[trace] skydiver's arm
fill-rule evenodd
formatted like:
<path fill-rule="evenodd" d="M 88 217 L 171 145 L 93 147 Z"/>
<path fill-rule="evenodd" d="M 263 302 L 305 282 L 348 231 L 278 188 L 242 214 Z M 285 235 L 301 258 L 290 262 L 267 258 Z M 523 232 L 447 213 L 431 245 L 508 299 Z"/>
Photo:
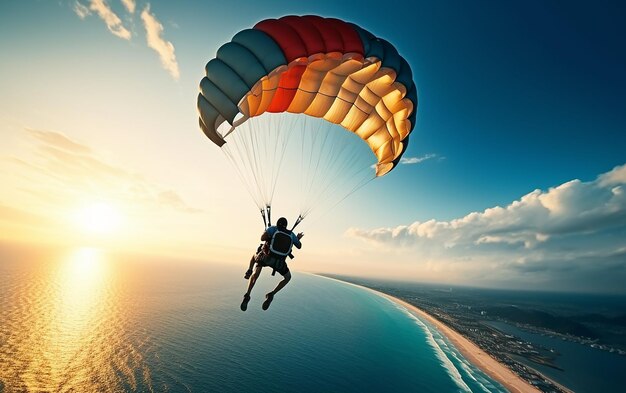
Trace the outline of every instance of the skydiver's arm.
<path fill-rule="evenodd" d="M 293 244 L 296 248 L 300 249 L 302 246 L 300 239 L 303 235 L 299 234 L 297 236 L 293 236 L 293 233 L 292 236 Z"/>

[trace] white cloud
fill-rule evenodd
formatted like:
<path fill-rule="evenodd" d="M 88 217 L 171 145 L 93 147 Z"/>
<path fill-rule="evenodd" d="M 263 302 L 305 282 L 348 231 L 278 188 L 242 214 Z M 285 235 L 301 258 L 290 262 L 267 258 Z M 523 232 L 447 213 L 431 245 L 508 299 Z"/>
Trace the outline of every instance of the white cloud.
<path fill-rule="evenodd" d="M 80 19 L 84 19 L 89 15 L 91 15 L 91 13 L 87 7 L 81 3 L 77 1 L 75 1 L 74 5 L 73 10 Z"/>
<path fill-rule="evenodd" d="M 29 128 L 25 128 L 26 133 L 32 137 L 47 145 L 56 147 L 63 150 L 81 154 L 88 154 L 92 152 L 89 147 L 72 140 L 61 133 L 53 131 L 39 130 Z"/>
<path fill-rule="evenodd" d="M 438 156 L 435 154 L 427 154 L 420 157 L 402 157 L 400 160 L 400 164 L 417 164 L 436 157 Z"/>
<path fill-rule="evenodd" d="M 626 165 L 616 167 L 612 170 L 604 174 L 599 177 L 599 183 L 604 186 L 607 186 L 621 184 L 626 184 Z"/>
<path fill-rule="evenodd" d="M 156 51 L 159 56 L 162 65 L 176 81 L 180 76 L 179 66 L 176 59 L 174 45 L 163 38 L 164 27 L 154 14 L 150 12 L 150 4 L 147 4 L 145 8 L 140 15 L 142 21 L 146 32 L 146 40 L 148 47 Z M 80 19 L 84 19 L 89 15 L 96 13 L 105 23 L 110 32 L 119 37 L 128 40 L 132 39 L 132 33 L 124 25 L 121 19 L 111 8 L 106 0 L 90 0 L 89 7 L 76 0 L 72 9 Z M 136 9 L 136 0 L 121 0 L 122 5 L 130 15 L 128 17 L 132 24 L 134 18 L 134 13 Z"/>
<path fill-rule="evenodd" d="M 122 3 L 128 12 L 132 14 L 133 13 L 134 13 L 136 7 L 136 3 L 135 0 L 121 0 Z"/>
<path fill-rule="evenodd" d="M 148 46 L 153 49 L 158 53 L 163 66 L 171 75 L 174 79 L 178 80 L 180 75 L 179 68 L 176 58 L 174 45 L 170 42 L 163 39 L 162 34 L 164 30 L 163 25 L 156 19 L 155 15 L 150 13 L 150 5 L 148 4 L 141 14 L 141 18 L 144 24 Z"/>
<path fill-rule="evenodd" d="M 91 0 L 90 3 L 89 9 L 97 14 L 105 23 L 110 32 L 119 37 L 123 39 L 130 40 L 131 36 L 132 36 L 129 30 L 124 27 L 121 20 L 117 14 L 112 10 L 105 0 Z"/>
<path fill-rule="evenodd" d="M 467 281 L 488 281 L 501 284 L 508 280 L 525 279 L 562 280 L 559 285 L 566 287 L 575 282 L 584 281 L 583 273 L 603 277 L 607 280 L 626 280 L 626 173 L 626 165 L 621 165 L 589 182 L 573 180 L 545 191 L 535 190 L 504 207 L 497 206 L 480 212 L 473 212 L 463 217 L 449 221 L 432 220 L 394 227 L 369 230 L 354 228 L 348 229 L 348 235 L 367 241 L 379 249 L 388 250 L 401 249 L 424 267 L 428 266 L 443 270 L 461 272 Z M 610 275 L 602 276 L 601 271 L 613 269 Z"/>

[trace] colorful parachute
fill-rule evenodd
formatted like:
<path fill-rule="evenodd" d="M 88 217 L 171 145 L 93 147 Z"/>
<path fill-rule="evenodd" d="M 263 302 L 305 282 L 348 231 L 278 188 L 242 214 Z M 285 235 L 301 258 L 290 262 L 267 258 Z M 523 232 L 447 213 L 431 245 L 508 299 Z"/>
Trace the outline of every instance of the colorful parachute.
<path fill-rule="evenodd" d="M 239 127 L 250 119 L 264 114 L 289 112 L 324 119 L 356 134 L 371 150 L 376 157 L 375 176 L 383 176 L 396 166 L 407 147 L 410 134 L 415 124 L 417 104 L 417 94 L 410 66 L 391 44 L 354 24 L 331 18 L 309 16 L 289 16 L 261 21 L 252 28 L 241 31 L 219 49 L 215 58 L 206 64 L 206 76 L 200 81 L 200 92 L 197 103 L 200 116 L 200 127 L 209 139 L 220 147 L 229 142 L 228 137 Z"/>

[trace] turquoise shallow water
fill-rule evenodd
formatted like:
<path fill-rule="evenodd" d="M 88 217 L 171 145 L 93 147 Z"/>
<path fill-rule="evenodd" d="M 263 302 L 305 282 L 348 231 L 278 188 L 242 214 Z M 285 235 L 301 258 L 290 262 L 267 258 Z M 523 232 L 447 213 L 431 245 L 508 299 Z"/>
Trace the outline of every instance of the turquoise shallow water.
<path fill-rule="evenodd" d="M 260 310 L 263 296 L 279 279 L 264 271 L 247 312 L 240 312 L 239 304 L 246 281 L 241 277 L 244 267 L 111 257 L 97 250 L 83 249 L 51 255 L 2 250 L 0 264 L 0 382 L 5 391 L 91 391 L 246 392 L 369 392 L 392 391 L 445 392 L 470 391 L 505 391 L 502 387 L 472 366 L 435 330 L 390 301 L 362 288 L 316 276 L 296 273 L 288 287 L 278 295 L 268 312 Z"/>

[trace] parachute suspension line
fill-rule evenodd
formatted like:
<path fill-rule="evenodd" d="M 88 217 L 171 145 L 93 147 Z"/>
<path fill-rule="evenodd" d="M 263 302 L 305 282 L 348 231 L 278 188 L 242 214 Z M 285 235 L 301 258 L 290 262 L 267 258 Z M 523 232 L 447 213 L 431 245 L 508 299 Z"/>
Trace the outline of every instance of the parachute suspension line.
<path fill-rule="evenodd" d="M 285 135 L 282 140 L 282 144 L 276 144 L 274 151 L 274 157 L 276 157 L 278 152 L 279 146 L 281 150 L 280 153 L 279 158 L 272 175 L 272 188 L 270 196 L 270 201 L 272 200 L 275 192 L 278 178 L 285 154 L 290 138 L 293 133 L 294 126 L 293 121 L 290 121 L 288 125 L 285 125 L 283 130 L 283 122 L 280 120 L 284 117 L 276 116 L 279 120 L 276 128 L 280 134 Z M 294 119 L 290 118 L 292 120 Z"/>
<path fill-rule="evenodd" d="M 308 129 L 309 125 L 308 119 L 306 116 L 303 121 L 304 125 L 303 126 L 301 140 L 302 138 L 302 153 L 301 166 L 302 182 L 300 190 L 304 190 L 309 183 L 308 179 L 310 174 L 309 169 L 311 168 L 311 164 L 313 155 L 313 150 L 316 146 L 315 141 L 317 134 L 311 134 L 311 141 L 307 144 Z M 305 166 L 305 152 L 308 152 L 308 164 L 309 165 Z M 309 150 L 305 149 L 305 145 L 310 146 Z"/>
<path fill-rule="evenodd" d="M 308 215 L 314 208 L 315 202 L 328 193 L 330 193 L 340 180 L 339 178 L 327 176 L 322 179 L 317 190 L 316 194 L 310 194 L 308 198 L 309 202 L 308 207 L 304 210 L 300 213 L 304 216 Z M 349 168 L 350 163 L 354 161 L 353 159 L 357 156 L 356 152 L 352 152 L 350 159 L 339 162 L 337 167 L 333 169 L 339 173 L 346 173 Z M 358 189 L 359 184 L 358 184 L 350 190 L 348 195 L 350 195 Z M 337 204 L 345 199 L 347 197 L 343 197 Z M 333 208 L 336 204 L 332 206 Z"/>
<path fill-rule="evenodd" d="M 251 183 L 249 178 L 245 176 L 242 170 L 242 159 L 237 160 L 234 156 L 230 146 L 234 146 L 236 150 L 240 150 L 238 144 L 231 144 L 227 143 L 223 145 L 222 150 L 236 170 L 238 176 L 256 205 L 261 209 L 262 203 L 255 194 L 253 185 Z M 241 157 L 241 152 L 237 152 L 240 159 Z"/>
<path fill-rule="evenodd" d="M 312 125 L 309 125 L 310 122 L 308 117 L 305 117 L 301 135 L 302 143 L 302 150 L 301 167 L 302 181 L 300 190 L 303 190 L 303 194 L 306 198 L 302 202 L 303 206 L 308 206 L 308 196 L 315 180 L 312 170 L 315 163 L 317 167 L 321 159 L 321 155 L 324 150 L 324 146 L 320 145 L 317 140 L 321 138 L 323 123 L 322 121 L 312 122 L 317 126 L 314 130 Z M 305 152 L 308 153 L 308 165 L 304 165 L 307 160 L 305 158 Z M 313 159 L 317 156 L 317 160 Z M 308 150 L 305 146 L 309 147 Z M 301 206 L 301 212 L 303 209 Z"/>
<path fill-rule="evenodd" d="M 238 129 L 239 132 L 235 132 L 231 133 L 229 140 L 224 146 L 227 147 L 231 145 L 238 155 L 238 159 L 235 159 L 235 163 L 238 168 L 241 168 L 241 172 L 246 174 L 246 179 L 249 184 L 251 190 L 255 190 L 258 192 L 252 192 L 254 196 L 253 197 L 259 209 L 263 209 L 264 205 L 263 201 L 258 189 L 259 183 L 256 174 L 252 168 L 252 163 L 251 154 L 244 140 L 243 131 Z"/>
<path fill-rule="evenodd" d="M 269 195 L 271 172 L 272 157 L 269 156 L 269 145 L 268 141 L 274 141 L 278 136 L 275 129 L 270 130 L 271 133 L 269 138 L 265 139 L 260 135 L 261 131 L 257 122 L 255 123 L 252 135 L 254 142 L 254 148 L 257 153 L 256 156 L 258 165 L 258 169 L 261 173 L 260 177 L 262 182 L 261 186 L 263 190 L 263 197 L 266 204 L 266 210 L 271 204 L 271 199 Z"/>
<path fill-rule="evenodd" d="M 257 133 L 255 127 L 256 123 L 252 123 L 250 128 L 242 129 L 240 133 L 244 139 L 243 144 L 246 150 L 250 164 L 250 168 L 253 175 L 263 204 L 267 204 L 268 201 L 263 188 L 264 181 L 262 169 L 262 165 L 260 162 L 260 153 L 259 155 L 255 137 Z"/>
<path fill-rule="evenodd" d="M 307 211 L 303 211 L 305 216 L 311 210 L 314 203 L 328 188 L 333 182 L 333 180 L 337 180 L 337 177 L 323 176 L 321 182 L 326 182 L 326 186 L 324 187 L 324 183 L 320 183 L 316 194 L 314 195 L 310 193 L 308 196 L 308 206 L 311 206 Z M 330 147 L 330 150 L 324 149 L 328 154 L 323 161 L 328 166 L 341 155 L 342 152 L 337 152 L 338 148 L 339 149 L 343 150 L 339 144 L 335 143 Z M 340 167 L 334 169 L 339 173 L 344 173 L 343 169 L 344 169 L 345 164 Z M 348 163 L 351 162 L 355 152 L 352 153 L 349 160 L 345 160 L 344 163 Z M 326 139 L 330 133 L 330 132 L 326 133 Z M 340 164 L 342 164 L 338 161 L 335 161 Z"/>
<path fill-rule="evenodd" d="M 347 171 L 350 169 L 350 165 L 357 161 L 358 151 L 353 150 L 349 156 L 342 162 L 338 161 L 338 168 L 334 168 L 340 173 L 347 173 L 352 175 L 352 172 Z M 335 185 L 338 180 L 338 178 L 325 177 L 324 179 L 326 183 L 325 188 L 318 190 L 318 194 L 313 197 L 314 202 L 329 190 L 328 189 Z M 335 151 L 334 154 L 341 154 L 342 152 Z M 358 174 L 362 170 L 358 170 L 354 175 Z M 351 190 L 349 195 L 355 191 Z M 359 167 L 355 165 L 356 169 Z M 342 200 L 346 198 L 344 197 Z"/>
<path fill-rule="evenodd" d="M 255 160 L 255 169 L 259 172 L 260 183 L 259 187 L 261 188 L 264 202 L 267 206 L 271 205 L 271 202 L 268 191 L 267 161 L 269 158 L 267 154 L 268 141 L 274 140 L 273 136 L 265 140 L 260 135 L 261 131 L 258 126 L 258 122 L 255 122 L 251 130 L 250 135 L 251 145 L 253 149 Z"/>
<path fill-rule="evenodd" d="M 349 144 L 340 148 L 339 155 L 346 159 L 340 160 L 335 157 L 329 156 L 326 161 L 329 171 L 336 171 L 340 173 L 345 173 L 345 178 L 337 177 L 331 177 L 325 178 L 325 186 L 318 190 L 318 194 L 312 198 L 312 203 L 300 214 L 304 217 L 308 216 L 312 211 L 318 208 L 316 200 L 324 198 L 329 201 L 334 201 L 333 195 L 337 194 L 339 199 L 326 208 L 323 213 L 315 217 L 314 223 L 325 216 L 338 205 L 350 196 L 362 188 L 376 178 L 374 168 L 375 164 L 369 163 L 365 164 L 361 158 L 362 152 L 355 148 L 349 149 L 357 145 Z M 345 195 L 341 188 L 342 182 L 347 179 L 358 180 Z M 340 134 L 345 137 L 344 141 L 351 139 L 355 136 L 348 133 Z M 344 146 L 338 142 L 335 146 Z"/>
<path fill-rule="evenodd" d="M 269 114 L 260 118 L 252 118 L 228 132 L 227 143 L 222 146 L 222 150 L 230 162 L 234 166 L 239 177 L 262 215 L 266 227 L 271 225 L 271 207 L 279 178 L 282 172 L 281 167 L 286 160 L 285 158 L 294 123 L 294 118 L 282 115 Z"/>
<path fill-rule="evenodd" d="M 251 164 L 251 170 L 255 175 L 258 190 L 264 205 L 272 205 L 273 198 L 290 134 L 283 129 L 282 116 L 270 115 L 260 119 L 251 119 L 249 126 L 245 128 L 242 132 L 248 134 L 243 143 L 246 149 L 251 150 L 249 155 Z"/>
<path fill-rule="evenodd" d="M 325 211 L 321 214 L 316 216 L 312 223 L 315 223 L 324 217 L 333 209 L 342 202 L 354 193 L 363 187 L 376 178 L 376 176 L 370 176 L 372 177 L 367 177 L 358 184 L 353 187 L 351 191 L 336 202 Z M 310 208 L 309 212 L 312 210 Z"/>
<path fill-rule="evenodd" d="M 317 177 L 318 170 L 322 161 L 322 152 L 328 151 L 326 146 L 330 132 L 323 132 L 324 138 L 321 146 L 320 147 L 320 154 L 316 157 L 318 157 L 315 164 L 315 168 L 311 178 L 314 180 L 310 182 L 309 187 L 306 194 L 308 202 L 310 200 L 311 190 Z M 316 132 L 318 134 L 322 133 L 321 130 L 321 121 Z M 336 145 L 329 148 L 333 150 Z"/>
<path fill-rule="evenodd" d="M 314 166 L 318 166 L 321 159 L 321 154 L 324 150 L 324 146 L 317 142 L 322 133 L 322 122 L 313 123 L 318 126 L 314 128 L 308 124 L 308 117 L 305 121 L 305 126 L 302 130 L 303 150 L 308 152 L 308 165 L 305 166 L 302 171 L 305 175 L 303 177 L 304 184 L 300 190 L 306 190 L 303 194 L 305 199 L 301 201 L 300 216 L 302 216 L 306 206 L 308 206 L 308 201 L 311 189 L 315 180 L 312 169 Z M 304 144 L 310 140 L 308 144 L 311 147 L 306 150 Z M 305 160 L 303 159 L 301 164 L 305 165 Z"/>
<path fill-rule="evenodd" d="M 344 196 L 332 206 L 329 210 L 333 208 L 339 204 L 344 200 L 357 191 L 361 188 L 363 187 L 376 178 L 377 177 L 373 176 L 371 177 L 367 177 L 356 185 L 353 188 L 348 194 Z"/>
<path fill-rule="evenodd" d="M 372 152 L 359 136 L 323 119 L 286 113 L 278 114 L 269 113 L 259 117 L 254 117 L 236 127 L 226 138 L 227 142 L 222 148 L 261 213 L 265 227 L 271 226 L 271 208 L 275 194 L 280 197 L 281 211 L 291 208 L 290 216 L 295 211 L 297 218 L 294 228 L 314 210 L 319 209 L 325 211 L 333 208 L 347 197 L 365 185 L 370 180 L 375 177 L 372 164 L 376 162 Z M 283 187 L 291 191 L 283 195 Z M 281 168 L 287 163 L 291 163 L 289 168 Z"/>
<path fill-rule="evenodd" d="M 375 159 L 370 150 L 362 144 L 359 136 L 327 121 L 312 120 L 316 128 L 308 124 L 309 118 L 304 118 L 302 132 L 302 142 L 300 158 L 301 166 L 301 190 L 304 197 L 300 206 L 300 215 L 302 219 L 321 206 L 322 201 L 330 203 L 338 199 L 340 200 L 329 208 L 331 209 L 346 198 L 346 194 L 351 195 L 375 177 L 372 167 Z"/>
<path fill-rule="evenodd" d="M 277 151 L 281 135 L 281 131 L 280 124 L 274 124 L 277 123 L 281 123 L 275 121 L 276 117 L 272 116 L 268 119 L 270 122 L 269 130 L 272 135 L 271 140 L 276 140 L 276 143 L 270 144 L 265 144 L 265 153 L 264 157 L 268 159 L 271 162 L 264 163 L 265 168 L 269 169 L 269 176 L 270 180 L 269 183 L 266 183 L 268 188 L 268 202 L 270 205 L 273 200 L 273 191 L 275 184 L 276 161 Z M 273 145 L 273 152 L 270 150 Z"/>

